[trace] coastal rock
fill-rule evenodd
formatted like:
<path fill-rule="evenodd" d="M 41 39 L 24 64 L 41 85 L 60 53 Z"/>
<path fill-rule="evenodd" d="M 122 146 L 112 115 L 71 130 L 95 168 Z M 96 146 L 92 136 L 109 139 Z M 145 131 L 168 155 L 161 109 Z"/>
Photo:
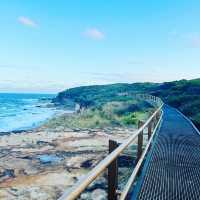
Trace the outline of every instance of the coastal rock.
<path fill-rule="evenodd" d="M 93 191 L 91 195 L 91 198 L 97 200 L 106 200 L 107 198 L 107 194 L 105 190 L 99 189 L 97 189 Z"/>
<path fill-rule="evenodd" d="M 107 195 L 106 191 L 105 191 L 101 189 L 97 189 L 92 192 L 86 192 L 81 195 L 80 199 L 83 200 L 95 200 L 93 199 L 98 200 L 107 200 Z"/>
<path fill-rule="evenodd" d="M 108 153 L 108 140 L 111 138 L 115 139 L 124 138 L 132 134 L 132 132 L 115 130 L 112 135 L 104 130 L 99 129 L 95 129 L 59 131 L 46 131 L 41 129 L 17 134 L 2 135 L 0 141 L 0 150 L 1 154 L 0 161 L 0 199 L 7 200 L 48 200 L 56 200 L 63 192 L 74 184 L 75 184 L 78 179 L 88 173 L 90 169 L 97 165 Z M 102 200 L 106 198 L 106 176 L 103 175 L 91 184 L 83 195 L 83 199 L 97 199 Z"/>

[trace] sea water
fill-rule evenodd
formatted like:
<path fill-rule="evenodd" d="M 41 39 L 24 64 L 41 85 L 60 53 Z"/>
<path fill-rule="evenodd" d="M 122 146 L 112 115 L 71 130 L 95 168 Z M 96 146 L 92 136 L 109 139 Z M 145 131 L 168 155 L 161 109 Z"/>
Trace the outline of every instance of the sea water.
<path fill-rule="evenodd" d="M 38 126 L 48 119 L 52 117 L 59 112 L 63 112 L 51 104 L 52 98 L 56 95 L 40 94 L 14 94 L 0 93 L 0 132 L 3 132 L 18 131 L 31 129 Z"/>

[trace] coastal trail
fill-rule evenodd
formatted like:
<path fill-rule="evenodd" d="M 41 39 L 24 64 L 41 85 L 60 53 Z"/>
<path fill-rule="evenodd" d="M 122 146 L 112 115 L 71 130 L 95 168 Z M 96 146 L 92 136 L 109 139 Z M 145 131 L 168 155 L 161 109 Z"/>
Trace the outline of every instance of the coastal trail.
<path fill-rule="evenodd" d="M 200 195 L 199 184 L 200 186 L 200 136 L 198 131 L 186 117 L 180 113 L 175 109 L 168 106 L 164 106 L 163 111 L 164 111 L 163 120 L 160 129 L 157 134 L 152 150 L 150 151 L 149 160 L 146 164 L 146 169 L 143 170 L 138 186 L 138 193 L 133 195 L 131 199 L 147 200 L 145 199 L 169 200 L 173 199 L 180 200 L 193 200 L 199 199 Z"/>

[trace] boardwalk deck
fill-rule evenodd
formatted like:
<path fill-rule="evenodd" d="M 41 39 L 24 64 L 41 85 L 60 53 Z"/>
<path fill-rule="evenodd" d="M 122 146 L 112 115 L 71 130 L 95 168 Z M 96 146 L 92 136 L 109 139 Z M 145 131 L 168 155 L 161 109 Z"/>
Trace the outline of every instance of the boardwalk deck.
<path fill-rule="evenodd" d="M 159 132 L 155 140 L 155 143 L 152 149 L 148 163 L 146 168 L 143 173 L 144 175 L 140 183 L 139 189 L 137 194 L 132 197 L 132 199 L 147 200 L 196 200 L 200 199 L 200 136 L 191 124 L 178 112 L 174 109 L 165 105 L 164 110 L 163 122 Z"/>

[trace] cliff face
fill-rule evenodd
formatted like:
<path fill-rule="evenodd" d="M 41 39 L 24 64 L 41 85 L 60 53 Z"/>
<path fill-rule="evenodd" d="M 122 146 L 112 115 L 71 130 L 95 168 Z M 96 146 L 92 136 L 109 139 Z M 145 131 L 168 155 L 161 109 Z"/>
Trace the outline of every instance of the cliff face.
<path fill-rule="evenodd" d="M 90 86 L 80 87 L 69 89 L 59 93 L 53 101 L 60 104 L 66 104 L 67 101 L 70 100 L 77 103 L 82 107 L 89 107 L 93 106 L 97 107 L 107 102 L 114 101 L 125 101 L 133 99 L 132 95 L 136 93 L 148 93 L 162 98 L 164 102 L 172 106 L 177 108 L 192 120 L 200 128 L 200 79 L 195 79 L 193 80 L 184 80 L 162 83 L 163 84 L 153 83 L 145 83 L 123 84 L 116 84 L 97 86 Z"/>

